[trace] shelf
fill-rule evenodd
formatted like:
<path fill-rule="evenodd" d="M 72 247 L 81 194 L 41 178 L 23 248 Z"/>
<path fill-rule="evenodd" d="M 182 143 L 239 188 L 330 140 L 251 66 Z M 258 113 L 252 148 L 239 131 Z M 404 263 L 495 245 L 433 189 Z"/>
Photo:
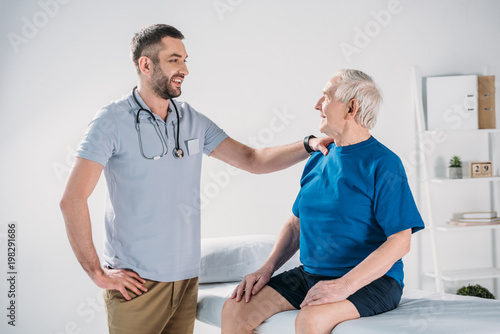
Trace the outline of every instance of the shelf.
<path fill-rule="evenodd" d="M 424 273 L 425 276 L 433 278 L 437 291 L 444 292 L 444 282 L 472 281 L 482 279 L 495 279 L 495 294 L 498 294 L 498 287 L 500 276 L 500 264 L 497 259 L 498 243 L 495 237 L 500 229 L 500 224 L 473 226 L 459 226 L 447 224 L 444 220 L 440 220 L 440 225 L 436 225 L 434 221 L 433 207 L 438 206 L 439 201 L 434 202 L 430 192 L 435 189 L 433 184 L 442 184 L 438 187 L 455 187 L 455 192 L 466 195 L 472 195 L 469 188 L 475 188 L 474 183 L 479 187 L 489 186 L 490 211 L 498 210 L 497 188 L 500 175 L 483 178 L 475 178 L 451 179 L 444 177 L 435 177 L 439 175 L 445 176 L 445 174 L 431 174 L 431 169 L 438 158 L 430 154 L 421 154 L 420 159 L 418 179 L 421 183 L 420 189 L 423 206 L 427 209 L 426 226 L 430 234 L 430 248 L 432 255 L 433 272 Z M 442 268 L 438 246 L 438 239 L 443 237 L 442 232 L 470 231 L 481 231 L 482 234 L 491 234 L 492 263 L 490 268 L 481 268 L 445 271 Z M 418 148 L 421 152 L 427 153 L 427 141 L 434 138 L 433 142 L 436 146 L 445 141 L 440 139 L 452 138 L 451 145 L 456 138 L 469 139 L 474 138 L 483 140 L 488 139 L 488 157 L 482 152 L 484 161 L 492 161 L 497 151 L 496 143 L 500 129 L 453 129 L 427 130 L 424 108 L 423 90 L 424 81 L 418 66 L 414 66 L 412 72 L 412 93 L 415 113 Z M 454 250 L 449 247 L 445 252 L 449 253 Z M 467 166 L 464 166 L 464 171 L 467 172 Z"/>
<path fill-rule="evenodd" d="M 483 230 L 500 229 L 500 224 L 485 225 L 477 226 L 458 226 L 447 224 L 445 225 L 440 225 L 435 227 L 436 231 L 444 232 L 453 231 L 466 231 L 479 230 Z"/>
<path fill-rule="evenodd" d="M 500 133 L 500 129 L 471 129 L 467 130 L 463 129 L 456 130 L 445 129 L 441 130 L 426 130 L 422 132 L 425 134 L 435 134 L 439 133 L 456 134 L 485 133 Z"/>
<path fill-rule="evenodd" d="M 470 280 L 481 279 L 500 278 L 500 268 L 475 268 L 477 269 L 456 270 L 448 271 L 444 271 L 440 278 L 444 281 L 453 282 Z M 433 273 L 429 272 L 424 274 L 429 277 L 435 278 L 437 276 Z"/>
<path fill-rule="evenodd" d="M 430 182 L 439 184 L 446 183 L 461 183 L 478 182 L 495 181 L 493 182 L 500 181 L 500 176 L 495 176 L 493 177 L 487 177 L 469 178 L 471 177 L 459 179 L 439 178 L 433 178 L 429 179 Z"/>

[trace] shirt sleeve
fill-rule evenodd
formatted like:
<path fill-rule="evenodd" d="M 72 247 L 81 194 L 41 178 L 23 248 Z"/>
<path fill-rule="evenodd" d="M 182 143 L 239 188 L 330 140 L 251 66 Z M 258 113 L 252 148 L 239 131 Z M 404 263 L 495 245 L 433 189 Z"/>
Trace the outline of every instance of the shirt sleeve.
<path fill-rule="evenodd" d="M 391 235 L 402 231 L 411 228 L 413 233 L 423 229 L 425 225 L 419 213 L 409 186 L 404 168 L 399 158 L 395 157 L 394 159 L 385 159 L 379 166 L 375 174 L 375 193 L 374 208 L 375 218 L 384 231 L 387 237 Z"/>
<path fill-rule="evenodd" d="M 118 129 L 116 121 L 113 114 L 108 109 L 102 109 L 95 115 L 94 119 L 90 122 L 82 140 L 77 150 L 76 155 L 78 157 L 93 161 L 105 166 L 110 158 L 115 152 L 117 150 L 118 142 Z"/>
<path fill-rule="evenodd" d="M 299 213 L 299 204 L 301 197 L 300 190 L 298 194 L 294 203 L 292 207 L 292 213 L 298 218 L 300 218 Z"/>
<path fill-rule="evenodd" d="M 222 141 L 228 137 L 228 135 L 212 121 L 208 117 L 204 116 L 206 120 L 206 129 L 205 133 L 204 142 L 203 152 L 208 156 Z"/>

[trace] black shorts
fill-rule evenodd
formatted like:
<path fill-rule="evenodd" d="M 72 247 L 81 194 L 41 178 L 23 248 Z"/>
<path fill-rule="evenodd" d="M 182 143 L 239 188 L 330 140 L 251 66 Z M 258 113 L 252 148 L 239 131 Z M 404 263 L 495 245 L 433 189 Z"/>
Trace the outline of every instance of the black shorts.
<path fill-rule="evenodd" d="M 346 299 L 354 304 L 361 317 L 366 317 L 382 313 L 396 308 L 400 301 L 402 293 L 402 287 L 396 280 L 388 276 L 383 276 L 360 289 Z M 297 267 L 271 278 L 268 285 L 279 293 L 294 307 L 300 310 L 300 305 L 306 296 L 308 291 L 319 281 L 336 279 L 337 277 L 326 276 L 307 273 L 302 266 Z"/>

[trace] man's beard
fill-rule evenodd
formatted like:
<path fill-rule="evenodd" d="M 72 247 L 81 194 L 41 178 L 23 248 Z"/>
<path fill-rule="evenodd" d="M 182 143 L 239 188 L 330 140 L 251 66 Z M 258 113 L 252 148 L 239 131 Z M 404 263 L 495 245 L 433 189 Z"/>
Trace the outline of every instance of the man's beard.
<path fill-rule="evenodd" d="M 151 88 L 154 94 L 166 100 L 177 97 L 181 95 L 181 90 L 179 86 L 178 93 L 171 85 L 171 78 L 167 77 L 156 64 L 153 68 Z"/>

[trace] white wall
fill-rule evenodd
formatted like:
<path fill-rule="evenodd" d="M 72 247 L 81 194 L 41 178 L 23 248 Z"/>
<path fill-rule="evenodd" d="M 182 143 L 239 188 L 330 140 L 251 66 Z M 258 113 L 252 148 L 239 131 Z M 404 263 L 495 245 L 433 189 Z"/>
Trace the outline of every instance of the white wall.
<path fill-rule="evenodd" d="M 489 65 L 490 73 L 500 75 L 500 22 L 497 16 L 500 4 L 493 0 L 441 0 L 277 1 L 212 0 L 208 1 L 131 1 L 26 0 L 0 2 L 0 115 L 1 189 L 0 233 L 5 233 L 7 221 L 18 221 L 18 326 L 14 329 L 6 325 L 6 317 L 1 315 L 0 331 L 10 333 L 102 333 L 106 332 L 105 317 L 98 291 L 77 263 L 67 240 L 58 204 L 73 158 L 74 151 L 89 121 L 101 106 L 128 93 L 135 84 L 136 78 L 128 53 L 129 40 L 139 28 L 150 23 L 170 23 L 185 33 L 191 74 L 186 78 L 182 98 L 214 120 L 235 139 L 269 146 L 289 143 L 318 132 L 318 115 L 313 108 L 324 84 L 336 70 L 347 67 L 361 69 L 373 76 L 383 90 L 385 101 L 374 135 L 408 162 L 415 149 L 414 113 L 411 98 L 411 67 L 417 64 L 425 74 L 482 73 L 484 64 Z M 203 170 L 202 191 L 204 198 L 202 232 L 205 237 L 266 233 L 275 235 L 288 215 L 298 189 L 303 163 L 273 175 L 255 176 L 244 172 L 224 178 L 225 165 L 207 157 Z M 419 271 L 430 267 L 428 248 L 428 238 L 416 235 L 413 251 L 406 259 L 406 286 L 433 288 L 432 281 L 420 278 Z M 96 246 L 101 253 L 105 188 L 102 179 L 89 202 Z M 450 239 L 445 239 L 444 249 L 465 249 L 459 263 L 474 263 L 478 244 L 489 249 L 490 235 L 479 234 L 458 244 Z M 474 145 L 467 141 L 458 153 L 473 159 L 484 159 Z M 406 163 L 412 188 L 416 190 L 416 164 Z M 7 305 L 6 283 L 1 279 L 0 307 Z M 480 203 L 460 199 L 471 210 L 480 209 Z M 349 55 L 342 51 L 348 44 L 357 49 Z M 358 31 L 366 29 L 371 36 L 363 39 Z M 275 118 L 282 114 L 290 115 L 276 124 Z M 208 333 L 208 329 L 198 328 L 197 333 Z M 0 255 L 3 269 L 6 256 Z"/>

